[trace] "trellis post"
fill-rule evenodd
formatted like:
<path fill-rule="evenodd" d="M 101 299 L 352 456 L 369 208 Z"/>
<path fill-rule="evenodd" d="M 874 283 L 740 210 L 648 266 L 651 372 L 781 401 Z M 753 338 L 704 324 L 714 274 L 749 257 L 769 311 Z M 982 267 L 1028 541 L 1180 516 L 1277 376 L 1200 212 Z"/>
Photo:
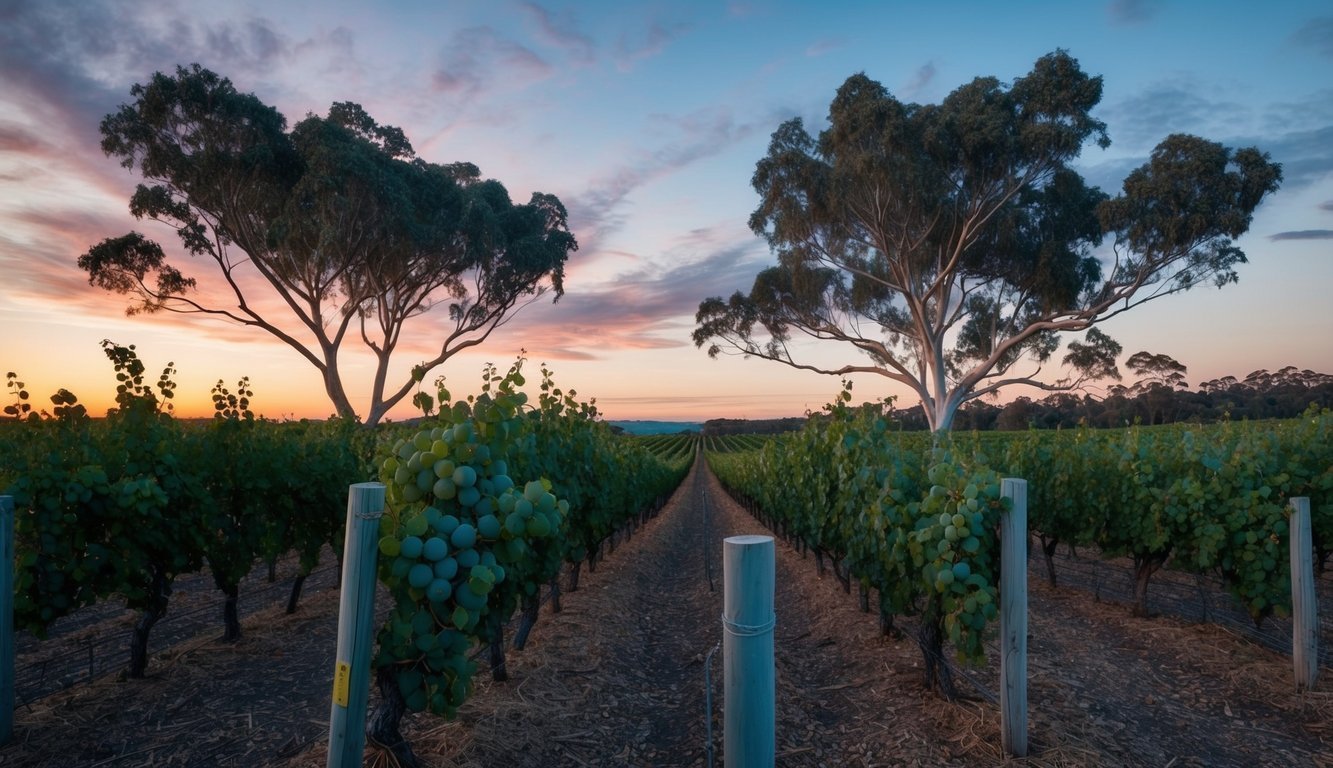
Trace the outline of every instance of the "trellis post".
<path fill-rule="evenodd" d="M 1319 623 L 1317 613 L 1318 604 L 1313 575 L 1313 548 L 1310 513 L 1310 499 L 1306 497 L 1294 497 L 1289 500 L 1290 513 L 1289 528 L 1293 632 L 1293 660 L 1297 690 L 1313 690 L 1318 676 L 1318 643 Z"/>
<path fill-rule="evenodd" d="M 357 483 L 349 488 L 337 641 L 330 721 L 330 739 L 327 768 L 361 768 L 365 743 L 365 723 L 370 690 L 370 669 L 373 647 L 374 604 L 379 526 L 385 503 L 385 486 L 379 483 Z"/>
<path fill-rule="evenodd" d="M 772 768 L 775 762 L 775 670 L 773 632 L 776 623 L 774 609 L 775 567 L 775 545 L 772 536 L 743 535 L 725 538 L 723 556 L 724 580 L 723 639 L 724 689 L 724 761 L 729 768 Z"/>
<path fill-rule="evenodd" d="M 1012 757 L 1026 757 L 1028 749 L 1027 724 L 1027 636 L 1028 626 L 1027 603 L 1027 481 L 1022 479 L 1004 478 L 1001 484 L 1001 495 L 1011 501 L 1011 509 L 1001 515 L 1000 526 L 1001 565 L 1000 606 L 1001 663 L 1000 680 L 1001 737 L 1003 750 Z"/>
<path fill-rule="evenodd" d="M 13 619 L 13 570 L 15 553 L 14 536 L 14 505 L 12 496 L 0 496 L 0 557 L 4 558 L 0 572 L 0 593 L 4 598 L 4 607 L 0 611 L 0 744 L 5 744 L 12 738 L 15 695 L 15 653 Z"/>

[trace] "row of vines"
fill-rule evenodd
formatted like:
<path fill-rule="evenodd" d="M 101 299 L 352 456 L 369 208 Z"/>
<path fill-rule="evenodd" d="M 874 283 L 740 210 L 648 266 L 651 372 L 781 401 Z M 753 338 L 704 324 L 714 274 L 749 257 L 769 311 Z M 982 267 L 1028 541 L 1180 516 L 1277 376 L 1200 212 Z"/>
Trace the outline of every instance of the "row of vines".
<path fill-rule="evenodd" d="M 962 660 L 980 662 L 985 655 L 984 630 L 997 616 L 999 554 L 996 528 L 1007 501 L 1000 496 L 1000 477 L 979 455 L 942 446 L 905 447 L 879 414 L 850 407 L 849 387 L 819 416 L 811 418 L 803 430 L 767 439 L 760 450 L 706 453 L 711 468 L 729 492 L 771 528 L 801 548 L 813 551 L 822 569 L 826 560 L 848 592 L 853 581 L 859 582 L 863 596 L 876 591 L 885 631 L 893 631 L 896 616 L 918 615 L 927 682 L 949 696 L 955 694 L 949 668 L 941 662 L 946 638 Z"/>
<path fill-rule="evenodd" d="M 0 488 L 16 505 L 16 625 L 39 636 L 58 618 L 99 601 L 120 600 L 144 616 L 135 630 L 129 675 L 144 674 L 148 631 L 166 611 L 173 580 L 206 567 L 223 593 L 228 635 L 239 636 L 237 584 L 257 564 L 295 552 L 307 574 L 326 546 L 341 553 L 348 484 L 374 478 L 386 484 L 387 508 L 381 522 L 379 577 L 391 593 L 392 608 L 379 633 L 375 667 L 385 703 L 375 721 L 384 744 L 398 744 L 397 721 L 405 711 L 427 710 L 450 716 L 471 691 L 476 650 L 491 647 L 493 675 L 503 678 L 503 632 L 514 613 L 522 612 L 515 644 L 521 645 L 545 595 L 558 611 L 558 575 L 567 564 L 569 588 L 576 589 L 581 565 L 593 569 L 608 538 L 651 515 L 685 476 L 693 456 L 692 444 L 660 454 L 609 430 L 594 405 L 558 388 L 543 367 L 539 394 L 529 402 L 520 360 L 504 375 L 488 365 L 479 394 L 453 403 L 439 381 L 440 412 L 410 426 L 386 425 L 374 431 L 344 421 L 279 423 L 254 418 L 246 379 L 233 392 L 219 383 L 213 392 L 218 418 L 201 424 L 173 418 L 174 368 L 170 365 L 150 384 L 134 349 L 106 342 L 103 347 L 118 372 L 117 406 L 103 419 L 92 419 L 76 397 L 63 389 L 51 398 L 51 411 L 34 409 L 23 383 L 11 373 L 9 419 L 0 422 Z"/>
<path fill-rule="evenodd" d="M 1050 581 L 1056 580 L 1051 558 L 1060 543 L 1094 550 L 1104 557 L 1129 557 L 1135 572 L 1137 613 L 1146 615 L 1149 578 L 1163 566 L 1217 576 L 1258 622 L 1271 615 L 1287 615 L 1291 605 L 1287 522 L 1291 497 L 1310 497 L 1317 562 L 1322 570 L 1333 545 L 1333 413 L 1311 410 L 1302 418 L 1283 422 L 1116 430 L 938 435 L 896 432 L 873 410 L 849 408 L 850 393 L 845 390 L 837 403 L 811 419 L 803 431 L 767 440 L 760 449 L 747 451 L 705 440 L 708 462 L 725 486 L 767 524 L 831 568 L 846 588 L 859 581 L 863 598 L 874 589 L 886 632 L 898 615 L 919 615 L 929 679 L 942 637 L 947 637 L 963 661 L 979 661 L 983 656 L 982 631 L 994 616 L 998 561 L 995 537 L 999 474 L 1028 480 L 1028 524 L 1045 553 Z M 934 681 L 950 693 L 946 670 Z"/>
<path fill-rule="evenodd" d="M 16 503 L 14 625 L 42 637 L 55 620 L 96 602 L 115 599 L 142 613 L 132 637 L 128 675 L 141 678 L 146 668 L 149 631 L 166 613 L 174 581 L 182 575 L 200 571 L 205 564 L 224 596 L 224 633 L 229 640 L 239 637 L 238 585 L 258 562 L 272 562 L 294 551 L 302 564 L 288 607 L 293 610 L 304 576 L 314 569 L 325 546 L 341 547 L 346 488 L 366 475 L 373 436 L 344 421 L 277 423 L 256 420 L 249 409 L 250 391 L 246 379 L 233 392 L 219 382 L 212 393 L 219 417 L 203 425 L 173 418 L 174 368 L 169 364 L 151 385 L 134 348 L 104 342 L 104 350 L 115 368 L 118 382 L 116 405 L 104 419 L 93 419 L 73 393 L 62 389 L 51 397 L 51 411 L 33 409 L 23 383 L 11 372 L 7 382 L 13 401 L 0 430 L 0 487 Z"/>
<path fill-rule="evenodd" d="M 685 433 L 661 434 L 643 436 L 636 438 L 638 443 L 662 460 L 671 463 L 692 460 L 698 445 L 699 438 L 695 434 Z"/>
<path fill-rule="evenodd" d="M 708 435 L 703 438 L 705 450 L 711 453 L 727 453 L 739 451 L 756 450 L 761 449 L 770 438 L 766 436 L 755 434 L 731 434 L 727 435 Z"/>
<path fill-rule="evenodd" d="M 1288 615 L 1291 604 L 1288 534 L 1289 498 L 1309 497 L 1317 561 L 1321 569 L 1333 547 L 1333 412 L 1311 410 L 1302 418 L 1279 422 L 1073 431 L 1022 434 L 987 446 L 1007 474 L 1029 479 L 1029 526 L 1040 539 L 1052 583 L 1056 576 L 1050 560 L 1059 543 L 1096 549 L 1105 557 L 1129 557 L 1135 572 L 1135 613 L 1146 616 L 1149 578 L 1164 565 L 1187 572 L 1216 575 L 1257 623 L 1271 615 Z"/>

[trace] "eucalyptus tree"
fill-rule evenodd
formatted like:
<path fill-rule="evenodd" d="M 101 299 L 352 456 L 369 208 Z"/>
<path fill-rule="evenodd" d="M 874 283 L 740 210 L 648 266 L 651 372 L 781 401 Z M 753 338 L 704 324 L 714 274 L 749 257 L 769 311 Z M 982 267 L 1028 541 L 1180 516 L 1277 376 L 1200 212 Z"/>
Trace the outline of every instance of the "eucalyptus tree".
<path fill-rule="evenodd" d="M 130 199 L 131 214 L 173 226 L 187 254 L 221 279 L 222 296 L 210 295 L 157 243 L 137 231 L 101 241 L 78 259 L 93 285 L 131 296 L 128 314 L 162 311 L 203 315 L 261 330 L 284 342 L 319 370 L 329 399 L 339 416 L 358 417 L 340 369 L 340 355 L 350 336 L 366 347 L 377 362 L 363 422 L 373 426 L 430 371 L 458 352 L 482 342 L 526 303 L 548 293 L 562 295 L 564 266 L 577 244 L 567 225 L 567 212 L 557 197 L 535 192 L 527 204 L 514 204 L 501 182 L 484 179 L 472 163 L 437 164 L 418 159 L 402 129 L 377 123 L 357 103 L 334 103 L 325 117 L 309 115 L 288 131 L 285 117 L 252 94 L 239 93 L 229 80 L 197 65 L 159 74 L 130 90 L 134 99 L 101 122 L 102 150 L 144 178 Z M 390 363 L 409 322 L 442 304 L 448 306 L 445 326 L 418 323 L 434 354 L 391 383 Z"/>
<path fill-rule="evenodd" d="M 874 373 L 908 386 L 919 396 L 932 430 L 947 430 L 961 404 L 1018 383 L 1052 391 L 1075 389 L 1090 379 L 1115 374 L 1119 346 L 1093 326 L 1153 299 L 1209 282 L 1221 286 L 1235 281 L 1245 254 L 1231 242 L 1247 230 L 1255 207 L 1281 182 L 1281 167 L 1255 148 L 1231 149 L 1195 136 L 1169 135 L 1154 149 L 1147 163 L 1130 173 L 1114 199 L 1088 184 L 1070 165 L 1088 143 L 1109 147 L 1106 125 L 1091 114 L 1103 95 L 1101 78 L 1087 75 L 1067 52 L 1057 51 L 1038 59 L 1031 72 L 1007 85 L 992 77 L 978 77 L 934 105 L 903 103 L 862 73 L 842 84 L 830 106 L 827 127 L 814 138 L 797 117 L 780 125 L 752 178 L 761 199 L 748 224 L 769 243 L 778 263 L 759 272 L 749 292 L 702 301 L 692 339 L 711 354 L 742 354 L 831 375 Z M 861 361 L 833 367 L 799 355 L 791 343 L 799 334 L 864 353 Z M 1051 382 L 1036 378 L 1058 349 L 1060 332 L 1089 332 L 1067 350 L 1061 378 Z"/>

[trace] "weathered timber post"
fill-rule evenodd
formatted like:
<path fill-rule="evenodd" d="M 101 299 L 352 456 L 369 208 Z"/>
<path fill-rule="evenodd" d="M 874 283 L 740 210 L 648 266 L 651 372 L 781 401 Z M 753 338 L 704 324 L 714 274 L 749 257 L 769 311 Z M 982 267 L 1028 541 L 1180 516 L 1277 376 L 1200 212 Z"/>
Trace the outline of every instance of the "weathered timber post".
<path fill-rule="evenodd" d="M 1002 748 L 1009 756 L 1026 757 L 1028 748 L 1027 727 L 1027 634 L 1028 626 L 1027 603 L 1027 511 L 1026 506 L 1027 484 L 1024 479 L 1004 478 L 1001 485 L 1002 496 L 1011 501 L 1011 509 L 1002 515 L 1000 521 L 1001 569 L 1000 598 L 1000 624 L 1001 646 L 1000 690 Z"/>
<path fill-rule="evenodd" d="M 8 743 L 13 733 L 13 718 L 15 698 L 15 652 L 13 622 L 13 567 L 15 554 L 14 535 L 14 505 L 12 496 L 0 496 L 0 566 L 0 594 L 4 601 L 0 613 L 0 744 Z"/>
<path fill-rule="evenodd" d="M 1289 500 L 1290 513 L 1289 528 L 1293 631 L 1293 660 L 1297 690 L 1313 690 L 1318 676 L 1318 644 L 1319 622 L 1317 614 L 1318 602 L 1314 584 L 1313 567 L 1313 548 L 1310 513 L 1310 501 L 1308 497 L 1294 497 Z"/>
<path fill-rule="evenodd" d="M 330 723 L 330 739 L 327 768 L 359 768 L 363 762 L 366 716 L 370 690 L 370 669 L 373 647 L 374 604 L 379 524 L 385 506 L 385 486 L 379 483 L 356 483 L 349 488 L 338 628 Z"/>
<path fill-rule="evenodd" d="M 724 539 L 724 609 L 722 613 L 724 682 L 724 761 L 729 768 L 771 768 L 775 762 L 775 671 L 773 633 L 776 622 L 774 610 L 775 568 L 775 545 L 772 536 L 742 535 Z"/>

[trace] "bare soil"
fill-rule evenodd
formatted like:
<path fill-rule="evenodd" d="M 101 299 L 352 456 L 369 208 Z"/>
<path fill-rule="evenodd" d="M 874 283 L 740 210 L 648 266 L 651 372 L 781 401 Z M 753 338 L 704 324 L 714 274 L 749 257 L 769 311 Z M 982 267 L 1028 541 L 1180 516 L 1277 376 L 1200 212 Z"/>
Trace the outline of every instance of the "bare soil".
<path fill-rule="evenodd" d="M 1295 692 L 1290 658 L 1213 626 L 1168 618 L 1133 619 L 1124 605 L 1094 601 L 1085 591 L 1048 588 L 1036 573 L 1030 580 L 1029 696 L 1031 753 L 1025 760 L 1006 759 L 1000 750 L 995 666 L 964 671 L 980 685 L 965 700 L 949 703 L 922 688 L 922 657 L 914 641 L 882 637 L 875 615 L 864 613 L 833 577 L 819 578 L 814 561 L 777 542 L 777 763 L 786 766 L 1295 766 L 1333 766 L 1333 686 L 1328 669 L 1314 692 Z M 622 536 L 593 573 L 583 572 L 579 591 L 564 594 L 561 614 L 543 613 L 525 650 L 508 652 L 509 682 L 492 684 L 483 664 L 475 694 L 454 722 L 412 715 L 405 729 L 426 764 L 434 766 L 708 766 L 711 729 L 714 762 L 721 766 L 721 653 L 710 656 L 721 640 L 721 538 L 765 531 L 698 468 L 659 514 L 627 539 Z M 113 674 L 17 710 L 15 741 L 0 749 L 0 766 L 279 766 L 307 768 L 324 765 L 337 608 L 335 589 L 310 595 L 294 617 L 276 607 L 247 619 L 242 642 L 221 644 L 216 627 L 153 658 L 147 681 L 121 681 Z M 370 747 L 367 762 L 388 765 L 386 755 Z"/>

